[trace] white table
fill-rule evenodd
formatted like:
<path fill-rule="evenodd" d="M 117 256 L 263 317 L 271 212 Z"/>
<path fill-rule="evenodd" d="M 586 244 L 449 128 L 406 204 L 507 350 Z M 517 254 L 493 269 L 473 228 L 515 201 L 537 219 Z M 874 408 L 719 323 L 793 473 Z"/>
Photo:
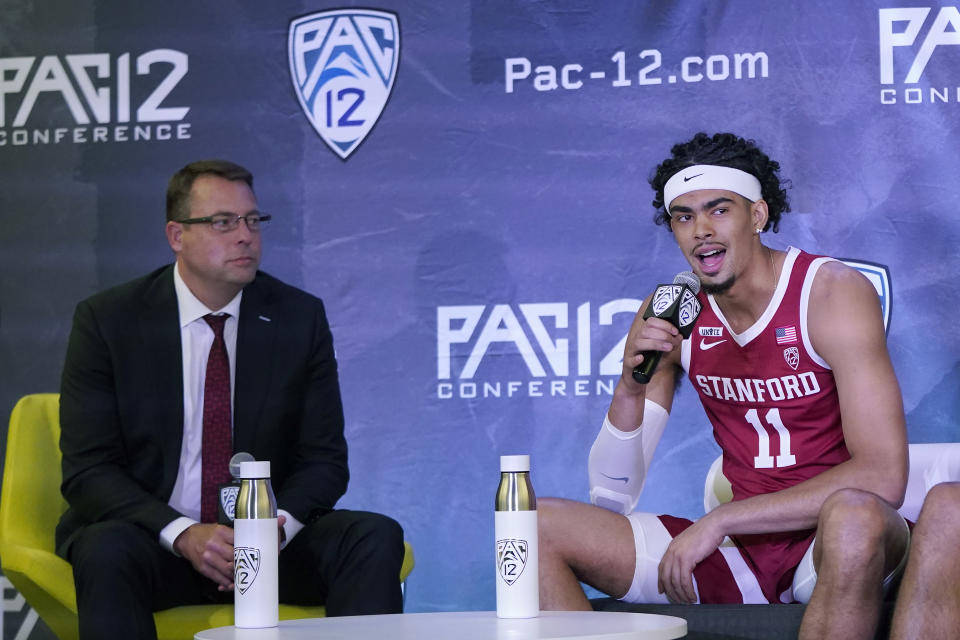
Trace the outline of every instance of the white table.
<path fill-rule="evenodd" d="M 493 611 L 479 612 L 447 612 L 338 617 L 281 621 L 278 627 L 265 629 L 238 629 L 232 626 L 215 628 L 197 633 L 194 640 L 374 640 L 540 640 L 554 638 L 589 640 L 668 640 L 686 636 L 687 624 L 682 618 L 660 615 L 623 612 L 542 612 L 539 617 L 528 619 L 498 619 Z"/>

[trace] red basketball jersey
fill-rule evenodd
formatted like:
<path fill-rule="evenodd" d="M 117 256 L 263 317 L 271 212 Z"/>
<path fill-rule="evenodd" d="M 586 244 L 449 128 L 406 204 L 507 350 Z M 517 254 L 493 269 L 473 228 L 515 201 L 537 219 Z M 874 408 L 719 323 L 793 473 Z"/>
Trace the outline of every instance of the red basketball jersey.
<path fill-rule="evenodd" d="M 712 424 L 715 438 L 723 452 L 723 473 L 731 481 L 734 501 L 789 488 L 851 458 L 844 442 L 836 383 L 829 367 L 814 350 L 807 330 L 807 308 L 813 279 L 818 268 L 831 258 L 813 256 L 793 248 L 788 251 L 774 295 L 764 313 L 754 325 L 739 334 L 732 331 L 712 297 L 699 293 L 703 308 L 690 338 L 683 343 L 683 364 Z M 793 573 L 813 535 L 813 531 L 735 537 L 769 601 L 777 602 L 792 579 Z"/>

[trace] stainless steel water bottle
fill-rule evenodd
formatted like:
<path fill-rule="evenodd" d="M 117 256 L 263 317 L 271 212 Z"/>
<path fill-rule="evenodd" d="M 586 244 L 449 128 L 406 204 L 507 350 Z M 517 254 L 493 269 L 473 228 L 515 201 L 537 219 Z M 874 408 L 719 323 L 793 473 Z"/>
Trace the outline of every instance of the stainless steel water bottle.
<path fill-rule="evenodd" d="M 276 501 L 270 481 L 270 461 L 250 461 L 240 463 L 240 488 L 235 508 L 234 529 L 234 564 L 235 626 L 239 628 L 255 628 L 274 627 L 278 625 L 278 568 L 279 536 Z"/>
<path fill-rule="evenodd" d="M 497 616 L 504 618 L 531 618 L 539 615 L 538 529 L 537 524 L 536 498 L 530 478 L 530 463 L 528 455 L 501 456 L 501 475 L 495 503 L 496 581 Z"/>

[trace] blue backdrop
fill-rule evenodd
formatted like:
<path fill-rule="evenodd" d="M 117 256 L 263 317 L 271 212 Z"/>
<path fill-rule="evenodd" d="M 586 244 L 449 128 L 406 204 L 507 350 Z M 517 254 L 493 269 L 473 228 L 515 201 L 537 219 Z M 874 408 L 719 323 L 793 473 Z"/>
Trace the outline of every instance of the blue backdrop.
<path fill-rule="evenodd" d="M 493 504 L 500 454 L 530 453 L 537 494 L 587 499 L 586 458 L 619 371 L 620 343 L 639 300 L 686 265 L 667 230 L 653 225 L 647 177 L 673 144 L 701 131 L 730 130 L 754 139 L 783 165 L 794 209 L 767 243 L 886 265 L 892 290 L 889 346 L 903 391 L 911 442 L 957 440 L 960 335 L 951 329 L 957 284 L 960 61 L 958 4 L 897 0 L 848 3 L 757 0 L 593 3 L 581 0 L 410 2 L 380 0 L 371 10 L 321 2 L 234 3 L 1 0 L 0 62 L 0 405 L 7 413 L 21 394 L 56 390 L 74 304 L 100 289 L 132 278 L 172 259 L 163 235 L 164 185 L 173 171 L 196 158 L 227 157 L 252 169 L 262 208 L 276 216 L 265 236 L 264 269 L 326 300 L 340 364 L 353 481 L 341 505 L 383 511 L 399 519 L 417 555 L 407 603 L 408 611 L 487 609 L 494 607 Z M 701 514 L 703 475 L 718 452 L 692 389 L 682 388 L 639 508 L 691 517 Z M 29 620 L 8 589 L 7 638 Z"/>

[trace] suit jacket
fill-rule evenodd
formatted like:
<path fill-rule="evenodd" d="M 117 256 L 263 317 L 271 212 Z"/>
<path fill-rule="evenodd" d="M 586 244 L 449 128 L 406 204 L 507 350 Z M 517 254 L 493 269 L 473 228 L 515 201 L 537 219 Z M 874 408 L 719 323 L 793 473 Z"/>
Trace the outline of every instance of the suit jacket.
<path fill-rule="evenodd" d="M 69 506 L 59 522 L 56 538 L 58 553 L 65 558 L 74 535 L 86 524 L 107 520 L 131 521 L 159 537 L 160 530 L 181 514 L 167 504 L 177 476 L 183 433 L 183 371 L 178 309 L 171 264 L 136 280 L 95 295 L 77 305 L 61 382 L 61 440 L 63 479 L 61 490 Z M 244 289 L 239 313 L 235 371 L 233 449 L 271 462 L 272 482 L 279 506 L 305 524 L 332 509 L 347 488 L 347 446 L 343 434 L 343 415 L 332 338 L 321 300 L 259 271 L 254 281 Z"/>

